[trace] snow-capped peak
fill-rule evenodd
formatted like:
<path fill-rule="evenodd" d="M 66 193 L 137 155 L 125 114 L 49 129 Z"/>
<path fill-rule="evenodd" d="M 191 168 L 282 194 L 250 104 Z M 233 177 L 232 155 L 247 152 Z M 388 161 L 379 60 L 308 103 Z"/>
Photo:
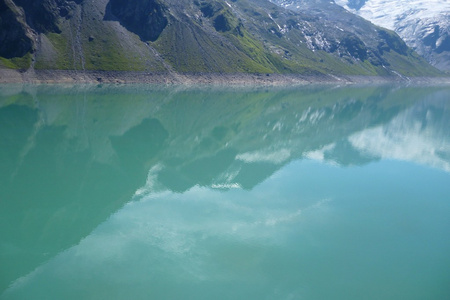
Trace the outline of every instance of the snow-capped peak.
<path fill-rule="evenodd" d="M 395 31 L 404 39 L 406 43 L 420 54 L 424 56 L 430 63 L 443 70 L 450 70 L 450 0 L 339 0 L 335 0 L 335 3 L 342 6 L 348 10 L 359 15 L 375 24 Z"/>

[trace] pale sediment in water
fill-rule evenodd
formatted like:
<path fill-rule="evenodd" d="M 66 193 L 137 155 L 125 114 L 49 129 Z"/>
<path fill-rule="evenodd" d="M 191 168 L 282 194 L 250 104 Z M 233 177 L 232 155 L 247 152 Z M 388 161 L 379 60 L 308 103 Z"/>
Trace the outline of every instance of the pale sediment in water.
<path fill-rule="evenodd" d="M 183 84 L 187 85 L 196 84 L 231 85 L 235 86 L 250 85 L 267 85 L 278 86 L 301 85 L 312 84 L 316 83 L 321 84 L 366 84 L 403 83 L 426 84 L 450 84 L 450 77 L 415 77 L 393 76 L 388 77 L 374 76 L 342 75 L 338 76 L 334 75 L 268 74 L 228 73 L 160 73 L 144 72 L 122 71 L 87 71 L 65 70 L 35 70 L 21 71 L 9 69 L 0 69 L 0 83 L 115 83 L 119 84 L 134 83 L 163 84 Z"/>

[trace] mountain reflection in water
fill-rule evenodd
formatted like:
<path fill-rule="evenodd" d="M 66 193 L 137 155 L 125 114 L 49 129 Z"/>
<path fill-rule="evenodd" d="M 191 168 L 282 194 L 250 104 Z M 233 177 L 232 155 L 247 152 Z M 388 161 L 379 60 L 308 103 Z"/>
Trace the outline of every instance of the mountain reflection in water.
<path fill-rule="evenodd" d="M 292 170 L 292 166 L 317 161 L 339 167 L 362 166 L 382 160 L 397 160 L 420 165 L 446 173 L 450 172 L 450 89 L 441 87 L 349 87 L 255 88 L 251 89 L 124 86 L 5 86 L 0 86 L 0 238 L 0 292 L 5 299 L 33 295 L 45 297 L 45 289 L 55 289 L 53 296 L 67 298 L 67 288 L 74 298 L 110 295 L 108 289 L 121 299 L 130 293 L 139 298 L 150 295 L 157 299 L 180 297 L 171 289 L 174 281 L 194 299 L 212 297 L 221 291 L 230 297 L 289 298 L 289 280 L 268 292 L 267 277 L 259 281 L 258 267 L 271 269 L 276 274 L 284 271 L 262 262 L 265 253 L 255 249 L 261 242 L 268 245 L 265 251 L 280 254 L 274 249 L 292 234 L 289 223 L 306 211 L 320 207 L 331 199 L 319 191 L 305 200 L 299 200 L 287 190 L 296 184 L 309 191 L 305 183 L 315 174 L 302 174 Z M 133 275 L 118 274 L 113 279 L 108 270 L 115 272 L 124 260 L 137 272 Z M 100 277 L 99 290 L 89 285 L 90 272 Z M 150 291 L 145 288 L 147 275 L 159 287 Z M 240 288 L 230 291 L 235 282 L 245 282 L 251 289 Z M 204 281 L 210 282 L 211 290 L 195 289 Z M 308 291 L 300 288 L 291 292 L 293 299 Z M 75 277 L 84 288 L 68 283 Z M 279 174 L 289 174 L 289 179 L 277 181 Z M 129 286 L 119 290 L 115 285 L 121 282 Z M 66 280 L 58 287 L 51 286 L 57 280 Z M 284 236 L 275 225 L 284 226 Z M 129 250 L 135 256 L 124 258 Z M 100 275 L 94 269 L 103 267 Z M 156 259 L 141 259 L 149 255 Z M 447 222 L 443 230 L 450 230 Z"/>

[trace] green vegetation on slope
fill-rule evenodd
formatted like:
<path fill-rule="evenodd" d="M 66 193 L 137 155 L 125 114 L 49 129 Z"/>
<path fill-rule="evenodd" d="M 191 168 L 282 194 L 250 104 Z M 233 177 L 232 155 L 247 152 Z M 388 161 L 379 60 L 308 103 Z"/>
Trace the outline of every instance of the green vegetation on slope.
<path fill-rule="evenodd" d="M 31 57 L 32 57 L 30 53 L 26 53 L 24 56 L 20 57 L 15 57 L 7 59 L 8 58 L 0 57 L 0 67 L 3 67 L 13 69 L 17 69 L 24 70 L 29 68 L 31 64 Z"/>

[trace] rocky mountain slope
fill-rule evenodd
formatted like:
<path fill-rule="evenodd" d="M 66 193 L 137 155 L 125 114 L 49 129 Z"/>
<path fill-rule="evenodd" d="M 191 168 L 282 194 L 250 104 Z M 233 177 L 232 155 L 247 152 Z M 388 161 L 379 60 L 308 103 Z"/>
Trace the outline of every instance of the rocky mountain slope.
<path fill-rule="evenodd" d="M 430 0 L 426 1 L 414 0 L 335 0 L 336 3 L 378 25 L 395 31 L 404 39 L 407 44 L 424 57 L 433 65 L 442 70 L 450 71 L 450 2 L 445 0 Z"/>
<path fill-rule="evenodd" d="M 47 69 L 70 70 L 140 71 L 163 73 L 292 73 L 310 75 L 332 74 L 339 75 L 426 76 L 440 74 L 416 54 L 393 32 L 377 27 L 337 6 L 318 1 L 311 9 L 293 11 L 274 4 L 266 0 L 129 0 L 37 0 L 32 2 L 23 0 L 0 0 L 0 67 L 37 70 Z"/>

